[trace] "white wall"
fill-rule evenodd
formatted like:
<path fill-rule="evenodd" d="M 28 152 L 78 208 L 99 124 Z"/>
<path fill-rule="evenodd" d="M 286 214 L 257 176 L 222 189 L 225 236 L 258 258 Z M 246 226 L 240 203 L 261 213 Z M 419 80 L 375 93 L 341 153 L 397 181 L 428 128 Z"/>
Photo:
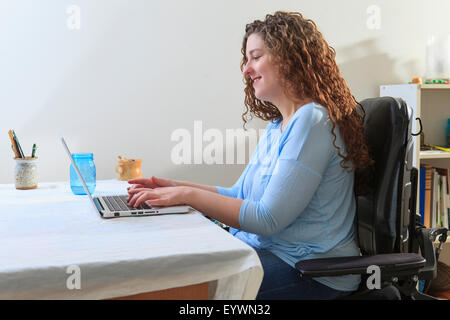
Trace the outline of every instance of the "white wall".
<path fill-rule="evenodd" d="M 37 143 L 40 181 L 68 181 L 68 160 L 58 139 L 60 132 L 65 136 L 73 152 L 94 152 L 98 180 L 117 177 L 114 171 L 118 155 L 143 159 L 144 176 L 156 175 L 207 184 L 232 185 L 245 166 L 241 164 L 219 165 L 175 165 L 171 159 L 171 151 L 177 143 L 171 140 L 171 135 L 177 128 L 186 128 L 194 135 L 194 121 L 202 120 L 203 129 L 216 128 L 225 135 L 225 129 L 242 128 L 243 84 L 239 67 L 241 43 L 245 24 L 277 10 L 299 11 L 316 22 L 328 41 L 337 50 L 337 59 L 343 75 L 357 99 L 377 96 L 379 84 L 408 82 L 412 77 L 425 75 L 425 46 L 427 35 L 434 33 L 450 32 L 448 21 L 450 1 L 388 0 L 297 1 L 245 0 L 174 0 L 170 1 L 118 0 L 0 0 L 0 183 L 13 183 L 14 162 L 7 131 L 14 128 L 26 154 L 30 155 L 32 143 Z M 81 9 L 81 30 L 69 30 L 67 7 L 74 4 Z M 372 29 L 366 24 L 374 16 L 366 11 L 372 4 L 381 10 L 379 29 Z M 265 123 L 253 120 L 249 127 L 263 128 Z"/>

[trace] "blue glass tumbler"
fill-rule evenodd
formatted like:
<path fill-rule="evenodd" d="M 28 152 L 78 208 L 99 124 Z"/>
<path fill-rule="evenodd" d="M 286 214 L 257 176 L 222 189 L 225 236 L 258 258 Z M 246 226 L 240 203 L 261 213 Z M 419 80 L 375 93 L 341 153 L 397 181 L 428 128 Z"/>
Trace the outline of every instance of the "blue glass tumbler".
<path fill-rule="evenodd" d="M 93 159 L 93 153 L 80 153 L 76 154 L 72 154 L 74 160 L 86 184 L 90 194 L 94 193 L 96 186 L 96 168 Z M 80 180 L 72 164 L 70 166 L 70 183 L 72 191 L 75 195 L 87 195 Z"/>

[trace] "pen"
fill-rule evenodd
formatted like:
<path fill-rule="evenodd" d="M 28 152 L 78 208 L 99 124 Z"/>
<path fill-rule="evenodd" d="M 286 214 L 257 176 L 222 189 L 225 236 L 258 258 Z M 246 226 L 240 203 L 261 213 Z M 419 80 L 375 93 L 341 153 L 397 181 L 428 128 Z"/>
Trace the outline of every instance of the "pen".
<path fill-rule="evenodd" d="M 31 157 L 34 158 L 35 156 L 36 148 L 36 144 L 33 144 L 32 150 L 32 154 Z"/>
<path fill-rule="evenodd" d="M 18 139 L 13 129 L 12 131 L 13 137 L 16 143 L 19 153 L 21 158 L 24 158 L 25 157 L 21 147 Z"/>

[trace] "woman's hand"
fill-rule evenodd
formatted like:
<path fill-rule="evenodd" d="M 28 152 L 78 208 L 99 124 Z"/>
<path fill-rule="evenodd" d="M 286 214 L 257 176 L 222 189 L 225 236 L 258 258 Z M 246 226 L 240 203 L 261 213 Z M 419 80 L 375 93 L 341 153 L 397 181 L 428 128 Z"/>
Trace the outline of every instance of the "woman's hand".
<path fill-rule="evenodd" d="M 149 205 L 162 206 L 187 205 L 203 213 L 208 216 L 218 220 L 233 228 L 240 229 L 239 220 L 240 209 L 243 201 L 244 200 L 225 196 L 218 194 L 216 188 L 200 185 L 192 184 L 186 185 L 186 182 L 163 179 L 153 177 L 150 179 L 133 179 L 128 182 L 137 184 L 128 189 L 129 196 L 128 205 L 136 208 L 146 201 Z"/>
<path fill-rule="evenodd" d="M 187 204 L 188 193 L 191 188 L 183 186 L 176 187 L 147 188 L 134 188 L 128 190 L 129 194 L 129 198 L 128 203 L 129 206 L 138 207 L 145 201 L 150 205 L 160 206 L 164 206 L 183 205 Z"/>
<path fill-rule="evenodd" d="M 151 188 L 166 187 L 170 187 L 168 186 L 174 187 L 175 183 L 171 180 L 167 179 L 159 178 L 153 176 L 150 178 L 142 178 L 132 179 L 128 180 L 128 183 L 133 185 L 127 189 L 134 188 Z"/>
<path fill-rule="evenodd" d="M 168 179 L 158 178 L 153 176 L 150 178 L 142 178 L 132 179 L 128 180 L 128 183 L 132 185 L 131 186 L 127 188 L 127 190 L 129 195 L 127 201 L 130 201 L 135 192 L 131 193 L 130 191 L 132 191 L 138 189 L 145 189 L 143 188 L 153 189 L 163 187 L 174 187 L 175 183 L 172 181 Z"/>

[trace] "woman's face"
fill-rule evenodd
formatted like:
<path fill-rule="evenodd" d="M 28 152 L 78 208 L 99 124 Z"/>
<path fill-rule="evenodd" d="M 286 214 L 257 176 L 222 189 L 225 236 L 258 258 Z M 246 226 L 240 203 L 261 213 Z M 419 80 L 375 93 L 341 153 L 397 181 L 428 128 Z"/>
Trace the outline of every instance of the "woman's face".
<path fill-rule="evenodd" d="M 247 39 L 246 50 L 247 62 L 243 70 L 244 77 L 245 76 L 251 77 L 253 81 L 253 87 L 255 91 L 255 95 L 259 100 L 274 103 L 283 91 L 280 85 L 280 82 L 277 76 L 276 68 L 272 62 L 272 55 L 265 45 L 264 41 L 260 35 L 256 33 L 252 33 Z"/>

